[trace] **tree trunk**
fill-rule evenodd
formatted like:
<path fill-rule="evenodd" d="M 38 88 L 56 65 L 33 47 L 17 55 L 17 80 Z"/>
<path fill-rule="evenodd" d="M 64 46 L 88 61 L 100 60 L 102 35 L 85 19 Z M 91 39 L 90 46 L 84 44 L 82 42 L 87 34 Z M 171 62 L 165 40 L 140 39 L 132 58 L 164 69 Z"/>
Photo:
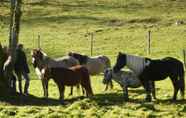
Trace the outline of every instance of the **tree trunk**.
<path fill-rule="evenodd" d="M 5 62 L 7 58 L 6 54 L 5 53 L 1 44 L 0 45 L 0 95 L 4 95 L 8 92 L 6 92 L 8 88 L 8 81 L 4 76 L 3 67 Z"/>
<path fill-rule="evenodd" d="M 21 11 L 21 8 L 22 0 L 11 0 L 11 17 L 10 26 L 9 47 L 9 52 L 8 52 L 9 54 L 7 60 L 4 62 L 3 69 L 4 70 L 2 76 L 3 74 L 2 80 L 6 80 L 5 83 L 2 84 L 7 85 L 9 86 L 5 86 L 5 89 L 7 92 L 8 93 L 12 91 L 13 91 L 15 90 L 10 90 L 10 88 L 11 88 L 9 83 L 12 78 L 14 67 L 16 55 L 16 49 L 18 41 L 19 34 L 20 28 Z"/>

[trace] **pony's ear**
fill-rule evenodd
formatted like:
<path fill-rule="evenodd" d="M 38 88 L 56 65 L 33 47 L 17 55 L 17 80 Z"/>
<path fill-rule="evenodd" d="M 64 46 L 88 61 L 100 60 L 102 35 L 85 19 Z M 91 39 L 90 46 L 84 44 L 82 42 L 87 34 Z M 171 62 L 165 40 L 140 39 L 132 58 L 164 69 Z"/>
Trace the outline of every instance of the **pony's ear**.
<path fill-rule="evenodd" d="M 68 55 L 71 56 L 72 56 L 73 52 L 69 52 Z"/>
<path fill-rule="evenodd" d="M 120 55 L 122 55 L 122 52 L 117 53 Z"/>
<path fill-rule="evenodd" d="M 37 49 L 36 50 L 35 48 L 31 50 L 31 55 L 33 55 L 35 51 L 36 53 Z"/>
<path fill-rule="evenodd" d="M 42 51 L 42 49 L 40 48 L 38 48 L 38 51 Z"/>

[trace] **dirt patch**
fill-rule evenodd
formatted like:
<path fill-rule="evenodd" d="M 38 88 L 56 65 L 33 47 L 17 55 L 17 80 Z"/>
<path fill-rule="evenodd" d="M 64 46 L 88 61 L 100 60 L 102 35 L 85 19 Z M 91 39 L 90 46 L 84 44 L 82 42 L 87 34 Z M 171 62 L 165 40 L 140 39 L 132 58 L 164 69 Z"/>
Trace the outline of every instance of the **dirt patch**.
<path fill-rule="evenodd" d="M 109 26 L 123 26 L 124 25 L 124 21 L 116 19 L 112 19 L 106 22 L 108 23 L 105 23 Z"/>

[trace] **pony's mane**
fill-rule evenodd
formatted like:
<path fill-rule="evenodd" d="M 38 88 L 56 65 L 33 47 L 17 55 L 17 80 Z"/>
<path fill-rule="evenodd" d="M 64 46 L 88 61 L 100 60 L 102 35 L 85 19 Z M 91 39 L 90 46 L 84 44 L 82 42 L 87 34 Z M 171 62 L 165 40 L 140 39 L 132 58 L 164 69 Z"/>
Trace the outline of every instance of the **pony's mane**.
<path fill-rule="evenodd" d="M 81 65 L 82 64 L 86 64 L 88 59 L 88 56 L 86 55 L 84 55 L 77 53 L 70 52 L 68 55 L 73 57 L 79 61 Z"/>
<path fill-rule="evenodd" d="M 47 57 L 47 54 L 43 51 L 42 50 L 40 51 L 43 55 L 43 56 Z"/>

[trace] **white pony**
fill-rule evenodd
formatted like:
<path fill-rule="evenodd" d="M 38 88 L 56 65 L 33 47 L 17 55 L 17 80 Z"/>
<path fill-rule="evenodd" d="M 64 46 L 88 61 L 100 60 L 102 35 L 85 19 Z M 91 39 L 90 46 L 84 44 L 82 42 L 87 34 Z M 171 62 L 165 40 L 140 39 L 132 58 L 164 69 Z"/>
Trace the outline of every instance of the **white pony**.
<path fill-rule="evenodd" d="M 134 72 L 128 71 L 120 71 L 116 73 L 115 74 L 111 68 L 107 68 L 104 72 L 104 76 L 103 83 L 105 84 L 112 80 L 112 79 L 116 82 L 122 87 L 124 95 L 125 100 L 128 100 L 128 88 L 137 88 L 141 86 L 142 86 L 142 85 L 139 78 L 137 76 Z M 154 83 L 151 83 L 152 86 L 151 87 L 152 92 L 154 99 L 156 99 L 155 92 L 155 90 Z"/>
<path fill-rule="evenodd" d="M 111 66 L 110 60 L 107 56 L 101 55 L 90 57 L 86 55 L 83 55 L 78 53 L 70 52 L 68 55 L 77 59 L 81 65 L 85 66 L 88 70 L 90 75 L 96 75 L 102 73 L 104 73 L 104 71 L 106 68 L 110 68 Z M 113 88 L 112 81 L 110 81 L 107 85 L 105 89 L 106 91 L 108 88 L 108 84 L 110 84 L 110 88 Z"/>

